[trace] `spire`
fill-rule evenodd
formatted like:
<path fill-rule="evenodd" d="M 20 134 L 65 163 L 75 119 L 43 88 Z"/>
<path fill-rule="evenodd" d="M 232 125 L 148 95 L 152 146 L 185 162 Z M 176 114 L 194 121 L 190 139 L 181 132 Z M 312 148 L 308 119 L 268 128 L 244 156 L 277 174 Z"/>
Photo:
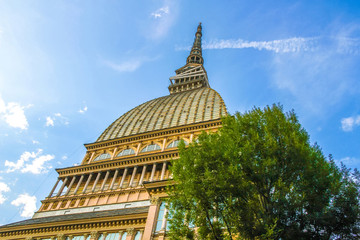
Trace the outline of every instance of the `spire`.
<path fill-rule="evenodd" d="M 187 58 L 186 65 L 176 70 L 175 71 L 176 75 L 170 78 L 170 84 L 169 88 L 170 94 L 172 94 L 191 90 L 204 87 L 210 87 L 209 84 L 206 72 L 203 65 L 202 50 L 201 43 L 202 31 L 202 27 L 200 22 L 195 33 L 195 39 L 190 53 Z"/>
<path fill-rule="evenodd" d="M 199 64 L 203 64 L 202 52 L 201 41 L 202 33 L 202 29 L 201 22 L 200 22 L 197 28 L 197 32 L 195 33 L 195 37 L 193 45 L 190 53 L 187 59 L 187 64 L 194 63 Z"/>

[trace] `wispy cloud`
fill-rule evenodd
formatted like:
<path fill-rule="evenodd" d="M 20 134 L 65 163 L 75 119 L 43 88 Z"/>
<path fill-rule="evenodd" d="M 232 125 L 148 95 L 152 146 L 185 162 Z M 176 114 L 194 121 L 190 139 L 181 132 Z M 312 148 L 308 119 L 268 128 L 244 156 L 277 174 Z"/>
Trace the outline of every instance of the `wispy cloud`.
<path fill-rule="evenodd" d="M 131 60 L 119 63 L 115 63 L 110 61 L 104 61 L 104 64 L 109 67 L 116 71 L 121 72 L 132 72 L 139 68 L 142 64 L 144 62 L 138 59 L 133 59 L 135 60 Z"/>
<path fill-rule="evenodd" d="M 88 109 L 88 107 L 86 106 L 84 107 L 78 111 L 79 113 L 84 114 Z"/>
<path fill-rule="evenodd" d="M 358 115 L 354 117 L 350 117 L 341 119 L 341 127 L 343 131 L 348 132 L 352 131 L 354 127 L 359 126 L 360 126 L 360 115 Z"/>
<path fill-rule="evenodd" d="M 137 57 L 139 58 L 135 58 L 118 63 L 116 63 L 112 61 L 106 60 L 102 60 L 102 63 L 108 67 L 109 67 L 114 70 L 120 72 L 133 72 L 139 68 L 146 62 L 154 61 L 155 60 L 159 58 L 157 57 L 152 57 L 154 58 L 146 57 Z"/>
<path fill-rule="evenodd" d="M 21 206 L 21 214 L 20 212 L 21 217 L 32 217 L 34 213 L 36 210 L 36 203 L 37 199 L 36 196 L 30 196 L 30 195 L 26 193 L 24 194 L 20 194 L 17 199 L 14 200 L 10 203 L 13 205 L 18 207 Z"/>
<path fill-rule="evenodd" d="M 345 157 L 343 158 L 339 159 L 341 160 L 336 160 L 336 161 L 339 165 L 340 163 L 341 162 L 347 166 L 347 167 L 351 167 L 358 166 L 358 165 L 360 162 L 360 160 L 358 158 L 352 157 Z"/>
<path fill-rule="evenodd" d="M 0 182 L 0 204 L 3 204 L 4 203 L 6 199 L 4 195 L 3 194 L 4 192 L 8 192 L 10 191 L 10 187 L 5 183 L 4 182 Z"/>
<path fill-rule="evenodd" d="M 55 158 L 55 156 L 54 155 L 46 154 L 48 155 L 43 155 L 43 150 L 39 148 L 37 152 L 27 152 L 29 151 L 24 152 L 16 162 L 14 162 L 6 160 L 4 164 L 7 168 L 6 172 L 13 172 L 18 170 L 19 171 L 23 173 L 26 173 L 39 174 L 48 172 L 49 169 L 51 169 L 51 166 L 45 164 Z"/>
<path fill-rule="evenodd" d="M 0 97 L 0 119 L 2 119 L 11 127 L 15 128 L 19 128 L 23 130 L 27 129 L 29 125 L 27 119 L 25 115 L 24 109 L 25 109 L 31 106 L 32 105 L 26 106 L 22 106 L 18 103 L 12 102 L 7 103 Z"/>
<path fill-rule="evenodd" d="M 161 7 L 151 12 L 150 12 L 149 16 L 150 20 L 145 24 L 146 26 L 145 32 L 147 37 L 154 39 L 160 39 L 167 35 L 167 34 L 173 25 L 178 15 L 178 9 L 179 9 L 177 1 L 165 0 L 161 6 Z"/>
<path fill-rule="evenodd" d="M 208 41 L 204 41 L 203 49 L 245 49 L 250 48 L 258 50 L 264 50 L 271 51 L 277 53 L 286 53 L 309 52 L 313 52 L 324 48 L 325 43 L 327 48 L 329 44 L 335 44 L 332 48 L 333 51 L 344 54 L 352 54 L 356 55 L 360 53 L 360 38 L 336 37 L 291 37 L 293 38 L 282 39 L 267 41 L 250 41 L 242 39 L 217 39 Z M 179 50 L 190 50 L 192 46 L 180 47 L 178 46 L 174 49 Z"/>
<path fill-rule="evenodd" d="M 165 17 L 163 16 L 169 14 L 170 10 L 169 12 L 169 6 L 165 6 L 163 7 L 162 7 L 151 13 L 151 16 L 156 19 L 158 18 Z"/>
<path fill-rule="evenodd" d="M 63 116 L 59 113 L 55 113 L 55 114 L 52 115 L 54 116 L 47 116 L 46 119 L 45 126 L 50 127 L 50 126 L 54 126 L 55 124 L 55 122 L 57 122 L 64 125 L 68 125 L 69 123 L 68 118 L 67 118 Z"/>
<path fill-rule="evenodd" d="M 259 50 L 265 50 L 272 51 L 278 53 L 283 53 L 305 51 L 313 51 L 316 47 L 317 37 L 307 38 L 297 37 L 292 38 L 278 40 L 268 41 L 247 41 L 242 39 L 232 40 L 213 40 L 205 43 L 202 49 L 227 49 L 229 48 L 236 49 L 253 48 Z"/>

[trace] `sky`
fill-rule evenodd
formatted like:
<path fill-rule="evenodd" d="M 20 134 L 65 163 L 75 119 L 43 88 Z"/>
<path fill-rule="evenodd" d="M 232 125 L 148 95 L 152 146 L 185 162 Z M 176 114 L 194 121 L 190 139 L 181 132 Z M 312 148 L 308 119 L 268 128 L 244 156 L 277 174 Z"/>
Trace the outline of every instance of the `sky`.
<path fill-rule="evenodd" d="M 30 218 L 40 206 L 40 201 L 48 195 L 58 176 L 55 169 L 72 166 L 81 163 L 86 151 L 84 144 L 93 142 L 117 118 L 134 107 L 146 101 L 168 94 L 169 77 L 174 76 L 174 70 L 183 66 L 189 53 L 198 23 L 203 22 L 203 57 L 211 87 L 220 93 L 230 113 L 243 112 L 275 103 L 282 104 L 286 112 L 294 109 L 302 125 L 310 135 L 311 143 L 318 143 L 326 156 L 332 154 L 337 163 L 344 162 L 349 168 L 360 168 L 360 1 L 312 0 L 247 1 L 241 0 L 213 1 L 206 0 L 178 0 L 92 1 L 0 0 L 0 225 Z"/>

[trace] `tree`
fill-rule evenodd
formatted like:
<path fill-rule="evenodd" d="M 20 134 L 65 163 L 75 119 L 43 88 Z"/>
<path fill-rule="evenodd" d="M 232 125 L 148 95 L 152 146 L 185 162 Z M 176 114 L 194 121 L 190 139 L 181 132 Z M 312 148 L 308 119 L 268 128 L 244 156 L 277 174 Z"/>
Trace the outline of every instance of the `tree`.
<path fill-rule="evenodd" d="M 243 114 L 237 113 L 233 116 L 228 116 L 223 119 L 223 127 L 216 133 L 202 133 L 196 141 L 187 146 L 183 143 L 179 146 L 180 158 L 174 161 L 171 169 L 175 185 L 169 188 L 169 209 L 170 235 L 172 239 L 312 239 L 351 239 L 359 238 L 359 218 L 360 214 L 359 199 L 359 172 L 352 172 L 344 166 L 338 168 L 331 156 L 326 159 L 319 146 L 310 144 L 309 135 L 302 127 L 293 111 L 285 113 L 280 105 L 274 105 L 263 109 L 257 108 Z"/>

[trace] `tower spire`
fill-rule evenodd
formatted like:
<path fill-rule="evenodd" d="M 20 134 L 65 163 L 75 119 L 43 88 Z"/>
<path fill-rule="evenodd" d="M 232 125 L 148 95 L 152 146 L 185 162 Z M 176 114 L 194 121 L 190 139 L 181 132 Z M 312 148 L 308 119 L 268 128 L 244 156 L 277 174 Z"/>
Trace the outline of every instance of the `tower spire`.
<path fill-rule="evenodd" d="M 176 70 L 175 71 L 176 75 L 170 78 L 170 84 L 169 88 L 170 94 L 172 94 L 191 90 L 204 87 L 210 87 L 209 84 L 207 74 L 204 68 L 203 64 L 202 49 L 201 44 L 202 30 L 201 21 L 197 28 L 195 35 L 195 39 L 192 48 L 188 57 L 187 56 L 186 65 Z"/>
<path fill-rule="evenodd" d="M 203 64 L 202 52 L 201 41 L 202 33 L 202 29 L 201 22 L 200 22 L 197 28 L 197 30 L 195 34 L 195 37 L 193 45 L 190 53 L 187 59 L 187 64 L 194 63 L 199 64 Z"/>

